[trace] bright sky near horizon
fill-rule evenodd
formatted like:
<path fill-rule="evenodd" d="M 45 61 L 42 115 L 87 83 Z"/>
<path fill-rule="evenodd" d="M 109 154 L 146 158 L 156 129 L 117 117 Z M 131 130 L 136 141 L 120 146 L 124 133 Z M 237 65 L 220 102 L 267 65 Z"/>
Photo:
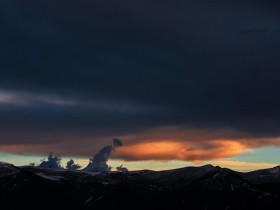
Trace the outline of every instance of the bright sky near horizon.
<path fill-rule="evenodd" d="M 264 148 L 245 153 L 235 157 L 210 161 L 194 162 L 180 161 L 176 160 L 168 161 L 132 161 L 128 162 L 120 160 L 109 160 L 108 164 L 113 167 L 112 171 L 118 166 L 122 165 L 126 167 L 130 170 L 141 170 L 145 169 L 152 170 L 166 170 L 170 169 L 186 167 L 191 166 L 199 166 L 203 165 L 210 164 L 217 166 L 228 168 L 238 171 L 243 172 L 253 171 L 258 169 L 271 168 L 279 165 L 280 153 L 280 149 L 276 148 Z M 17 166 L 29 165 L 31 163 L 40 164 L 42 159 L 47 157 L 40 156 L 22 155 L 16 155 L 6 154 L 0 153 L 0 158 L 2 161 L 12 163 Z M 72 159 L 78 164 L 84 167 L 89 163 L 89 159 L 73 157 L 62 157 L 61 165 L 64 167 L 66 166 L 66 162 Z"/>

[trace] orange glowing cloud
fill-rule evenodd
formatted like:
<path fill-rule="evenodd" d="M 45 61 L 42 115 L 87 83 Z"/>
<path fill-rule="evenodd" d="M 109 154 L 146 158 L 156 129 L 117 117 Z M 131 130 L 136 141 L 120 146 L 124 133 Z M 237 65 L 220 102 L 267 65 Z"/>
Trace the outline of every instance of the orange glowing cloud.
<path fill-rule="evenodd" d="M 111 158 L 116 159 L 121 159 L 129 161 L 154 160 L 176 160 L 191 161 L 195 162 L 213 160 L 235 156 L 248 151 L 258 148 L 270 146 L 280 146 L 280 138 L 276 137 L 271 138 L 257 137 L 244 133 L 237 132 L 232 130 L 218 130 L 196 129 L 172 126 L 169 126 L 127 135 L 117 136 L 123 141 L 124 146 L 119 148 L 113 153 Z M 84 136 L 82 141 L 75 136 L 61 136 L 64 142 L 55 143 L 55 141 L 38 144 L 20 144 L 0 145 L 0 152 L 19 154 L 47 154 L 50 152 L 63 156 L 69 156 L 90 157 L 94 154 L 101 148 L 106 145 L 110 145 L 112 136 Z M 46 139 L 53 137 L 50 135 L 45 137 Z"/>
<path fill-rule="evenodd" d="M 128 160 L 180 160 L 195 161 L 210 160 L 237 155 L 243 152 L 247 149 L 245 146 L 238 142 L 225 140 L 224 141 L 218 140 L 220 141 L 202 142 L 183 142 L 169 141 L 142 143 L 128 146 L 120 148 L 115 152 L 114 157 L 123 159 Z"/>
<path fill-rule="evenodd" d="M 228 130 L 186 129 L 183 127 L 174 127 L 170 126 L 168 127 L 163 127 L 132 135 L 123 136 L 122 139 L 128 144 L 124 147 L 117 150 L 113 157 L 129 161 L 144 160 L 174 160 L 197 161 L 213 160 L 223 158 L 239 155 L 239 154 L 250 151 L 255 148 L 271 146 L 280 146 L 280 138 L 273 138 L 255 137 L 246 133 L 237 132 L 232 130 Z"/>

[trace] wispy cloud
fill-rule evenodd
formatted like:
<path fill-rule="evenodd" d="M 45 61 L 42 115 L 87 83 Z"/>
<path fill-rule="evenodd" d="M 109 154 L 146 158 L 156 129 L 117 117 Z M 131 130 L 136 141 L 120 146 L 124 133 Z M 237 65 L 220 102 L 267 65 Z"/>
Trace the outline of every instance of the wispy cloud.
<path fill-rule="evenodd" d="M 43 93 L 17 91 L 0 90 L 0 106 L 4 107 L 41 108 L 39 107 L 49 106 L 72 107 L 85 108 L 89 110 L 97 110 L 115 113 L 134 113 L 149 112 L 161 109 L 157 107 L 150 105 L 146 105 L 123 100 L 113 99 L 115 100 L 107 99 L 101 99 L 97 97 L 83 100 L 81 99 L 77 99 L 61 95 L 47 93 L 41 92 Z"/>
<path fill-rule="evenodd" d="M 26 107 L 34 107 L 42 105 L 48 105 L 69 106 L 74 106 L 79 105 L 80 102 L 62 97 L 51 95 L 37 93 L 31 92 L 33 93 L 14 91 L 9 91 L 1 90 L 0 93 L 0 105 L 5 106 Z"/>

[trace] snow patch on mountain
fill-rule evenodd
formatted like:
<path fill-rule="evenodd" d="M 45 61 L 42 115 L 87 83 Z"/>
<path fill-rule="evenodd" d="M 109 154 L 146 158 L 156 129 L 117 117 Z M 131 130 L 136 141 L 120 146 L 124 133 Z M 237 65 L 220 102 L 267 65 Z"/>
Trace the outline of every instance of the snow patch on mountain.
<path fill-rule="evenodd" d="M 41 173 L 37 173 L 35 174 L 43 178 L 53 181 L 58 181 L 64 178 L 61 176 L 51 176 L 44 174 L 40 172 Z"/>

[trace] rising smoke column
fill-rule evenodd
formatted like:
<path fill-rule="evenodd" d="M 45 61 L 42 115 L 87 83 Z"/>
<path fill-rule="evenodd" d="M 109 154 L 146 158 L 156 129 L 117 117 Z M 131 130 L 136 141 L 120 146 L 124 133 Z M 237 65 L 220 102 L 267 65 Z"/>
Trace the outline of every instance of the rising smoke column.
<path fill-rule="evenodd" d="M 84 171 L 101 172 L 111 171 L 111 167 L 109 166 L 108 166 L 107 162 L 111 153 L 118 147 L 124 146 L 121 140 L 115 138 L 114 140 L 113 138 L 113 145 L 109 145 L 104 147 L 94 155 L 94 157 L 90 159 L 90 161 L 87 167 L 83 169 Z"/>
<path fill-rule="evenodd" d="M 74 160 L 71 159 L 71 160 L 67 162 L 66 168 L 69 170 L 77 170 L 81 168 L 82 167 L 78 164 L 76 164 L 75 165 Z"/>
<path fill-rule="evenodd" d="M 113 140 L 113 144 L 114 148 L 120 147 L 124 145 L 123 144 L 121 140 L 119 139 L 114 138 Z"/>
<path fill-rule="evenodd" d="M 43 160 L 41 164 L 40 163 L 39 167 L 44 168 L 58 169 L 62 169 L 61 164 L 60 166 L 61 158 L 54 155 L 53 156 L 51 152 L 48 157 L 48 160 L 46 161 Z"/>

